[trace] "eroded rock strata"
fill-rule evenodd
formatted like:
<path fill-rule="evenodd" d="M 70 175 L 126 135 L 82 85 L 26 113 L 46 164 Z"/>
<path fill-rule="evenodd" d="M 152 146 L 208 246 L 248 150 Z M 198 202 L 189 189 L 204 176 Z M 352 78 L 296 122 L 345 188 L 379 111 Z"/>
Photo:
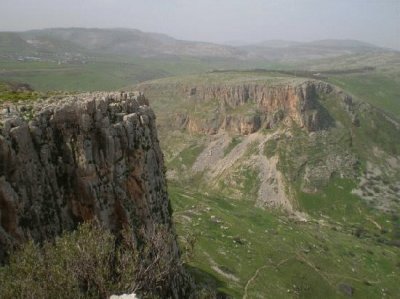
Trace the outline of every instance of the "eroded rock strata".
<path fill-rule="evenodd" d="M 179 264 L 179 253 L 171 218 L 171 212 L 165 180 L 163 156 L 159 146 L 155 124 L 155 116 L 144 96 L 137 93 L 93 93 L 37 101 L 22 105 L 3 104 L 1 111 L 0 152 L 0 259 L 4 260 L 7 251 L 16 245 L 29 239 L 39 242 L 53 238 L 66 230 L 74 229 L 78 223 L 96 218 L 101 224 L 115 232 L 126 226 L 132 227 L 136 239 L 144 236 L 149 239 L 161 227 L 172 236 L 173 241 L 166 250 L 169 250 L 171 264 Z M 182 290 L 178 277 L 171 282 L 170 288 L 176 298 Z"/>
<path fill-rule="evenodd" d="M 187 84 L 165 87 L 176 91 L 172 97 L 185 98 L 189 106 L 195 106 L 195 110 L 186 112 L 182 111 L 175 113 L 175 126 L 186 129 L 193 133 L 217 134 L 219 132 L 224 131 L 245 135 L 253 133 L 263 128 L 272 128 L 283 121 L 290 121 L 310 132 L 320 131 L 334 126 L 334 120 L 327 110 L 321 103 L 322 98 L 330 96 L 338 97 L 356 125 L 358 120 L 354 110 L 354 104 L 352 98 L 330 84 L 315 80 L 295 80 L 291 82 L 276 83 L 262 82 L 241 82 L 194 84 L 196 85 Z M 146 92 L 152 89 L 151 85 L 142 84 L 139 88 Z M 202 105 L 207 106 L 208 113 L 202 113 Z"/>

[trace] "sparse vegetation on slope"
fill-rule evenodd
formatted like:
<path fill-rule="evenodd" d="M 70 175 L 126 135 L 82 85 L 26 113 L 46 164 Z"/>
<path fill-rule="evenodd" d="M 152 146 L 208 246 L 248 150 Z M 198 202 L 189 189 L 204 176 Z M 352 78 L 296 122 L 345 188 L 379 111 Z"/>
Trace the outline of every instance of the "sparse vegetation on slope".
<path fill-rule="evenodd" d="M 72 233 L 66 233 L 53 243 L 47 241 L 42 247 L 32 241 L 23 245 L 21 249 L 12 254 L 8 265 L 0 268 L 0 285 L 2 298 L 25 298 L 29 297 L 36 298 L 104 298 L 116 292 L 125 291 L 133 291 L 136 287 L 135 277 L 137 257 L 130 240 L 125 239 L 116 247 L 116 239 L 110 232 L 93 223 L 91 224 L 84 224 Z"/>
<path fill-rule="evenodd" d="M 400 162 L 398 53 L 373 49 L 340 57 L 279 65 L 261 61 L 235 61 L 219 58 L 200 59 L 193 57 L 137 57 L 97 55 L 89 57 L 85 63 L 49 61 L 18 61 L 6 59 L 0 62 L 0 78 L 26 81 L 43 90 L 53 89 L 84 90 L 119 88 L 136 82 L 174 75 L 186 75 L 144 82 L 138 86 L 149 97 L 156 112 L 160 138 L 167 163 L 166 167 L 175 220 L 182 247 L 189 249 L 186 267 L 196 277 L 210 287 L 214 286 L 235 298 L 339 298 L 350 296 L 357 298 L 395 298 L 398 294 L 400 228 L 399 216 Z M 324 55 L 330 46 L 324 43 L 314 45 L 314 55 Z M 280 107 L 266 105 L 261 110 L 258 102 L 268 103 L 291 100 L 291 105 Z M 20 41 L 11 39 L 8 44 L 21 46 Z M 222 70 L 233 68 L 258 69 L 239 71 Z M 340 87 L 342 91 L 318 80 L 320 79 Z M 192 74 L 220 68 L 214 72 L 197 75 Z M 260 89 L 274 87 L 271 94 Z M 356 49 L 370 46 L 355 44 Z M 269 96 L 274 93 L 284 95 L 280 97 Z"/>
<path fill-rule="evenodd" d="M 8 264 L 0 268 L 0 280 L 1 298 L 108 298 L 113 294 L 130 293 L 135 292 L 145 298 L 164 298 L 159 292 L 167 281 L 180 270 L 177 264 L 175 270 L 169 263 L 169 255 L 165 248 L 172 240 L 167 230 L 161 230 L 145 247 L 138 250 L 131 231 L 124 230 L 118 238 L 113 233 L 94 222 L 81 224 L 76 231 L 66 232 L 53 242 L 48 241 L 40 245 L 31 241 L 22 245 L 20 249 L 12 253 Z"/>
<path fill-rule="evenodd" d="M 310 221 L 300 222 L 283 214 L 254 207 L 250 201 L 238 200 L 191 187 L 183 188 L 170 184 L 169 190 L 173 204 L 175 221 L 180 235 L 191 233 L 197 237 L 194 258 L 190 263 L 192 271 L 198 278 L 213 284 L 234 298 L 345 298 L 350 291 L 354 298 L 395 298 L 400 290 L 397 278 L 400 274 L 398 257 L 400 250 L 391 243 L 391 236 L 398 230 L 396 221 L 385 215 L 370 210 L 358 199 L 346 198 L 348 189 L 344 189 L 341 194 L 336 194 L 338 187 L 346 182 L 339 182 L 322 197 L 315 196 L 315 206 L 308 200 L 307 211 L 313 216 Z M 379 227 L 370 220 L 375 219 Z"/>
<path fill-rule="evenodd" d="M 263 72 L 222 72 L 205 75 L 163 79 L 142 84 L 143 89 L 150 97 L 157 113 L 162 145 L 165 152 L 170 181 L 169 185 L 179 234 L 191 232 L 197 236 L 194 259 L 190 264 L 192 272 L 235 298 L 342 298 L 350 295 L 356 298 L 395 297 L 399 290 L 396 279 L 399 274 L 398 260 L 398 220 L 394 217 L 399 211 L 399 202 L 394 199 L 399 172 L 397 147 L 400 136 L 396 119 L 363 102 L 360 97 L 351 97 L 344 91 L 324 85 L 314 96 L 325 120 L 325 126 L 312 131 L 298 125 L 283 112 L 277 115 L 272 127 L 262 127 L 253 134 L 240 134 L 229 132 L 222 126 L 211 134 L 193 133 L 188 126 L 172 124 L 170 120 L 177 115 L 187 114 L 189 119 L 195 115 L 194 110 L 213 114 L 217 106 L 221 114 L 233 112 L 229 107 L 225 109 L 221 103 L 231 101 L 224 96 L 229 94 L 230 87 L 244 84 L 300 85 L 309 80 L 288 75 Z M 218 97 L 197 98 L 194 94 L 199 92 L 199 85 L 204 90 L 229 90 Z M 254 107 L 247 102 L 234 109 L 243 110 L 239 114 L 247 112 Z M 255 206 L 287 207 L 286 209 L 264 210 Z"/>

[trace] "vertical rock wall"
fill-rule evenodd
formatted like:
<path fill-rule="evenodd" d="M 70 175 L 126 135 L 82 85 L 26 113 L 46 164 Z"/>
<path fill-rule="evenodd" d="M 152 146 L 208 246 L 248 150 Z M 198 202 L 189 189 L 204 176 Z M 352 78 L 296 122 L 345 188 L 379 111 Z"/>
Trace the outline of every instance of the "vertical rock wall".
<path fill-rule="evenodd" d="M 143 95 L 131 93 L 95 93 L 38 101 L 23 106 L 2 104 L 0 123 L 0 259 L 4 261 L 7 251 L 16 245 L 29 239 L 39 242 L 53 238 L 66 230 L 74 229 L 80 222 L 95 219 L 108 228 L 115 232 L 126 226 L 132 227 L 137 239 L 139 231 L 150 237 L 161 227 L 172 235 L 174 241 L 175 233 L 172 225 L 170 204 L 164 174 L 163 156 L 159 146 L 155 124 L 155 116 Z M 175 240 L 168 249 L 173 263 L 179 263 L 179 251 Z"/>

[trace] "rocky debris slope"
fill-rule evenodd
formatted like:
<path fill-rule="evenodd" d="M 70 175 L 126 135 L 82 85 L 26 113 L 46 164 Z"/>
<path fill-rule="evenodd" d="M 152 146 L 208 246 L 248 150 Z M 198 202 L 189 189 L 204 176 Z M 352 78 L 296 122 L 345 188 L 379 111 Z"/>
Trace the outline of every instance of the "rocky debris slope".
<path fill-rule="evenodd" d="M 292 212 L 293 210 L 292 204 L 285 192 L 285 188 L 282 175 L 277 169 L 276 165 L 278 161 L 277 157 L 267 158 L 263 153 L 265 143 L 275 135 L 267 136 L 257 133 L 243 137 L 240 143 L 228 153 L 224 156 L 224 151 L 228 146 L 231 139 L 227 133 L 214 136 L 215 140 L 211 141 L 207 147 L 199 155 L 193 165 L 191 170 L 195 173 L 205 172 L 207 181 L 213 188 L 218 188 L 218 184 L 221 180 L 225 182 L 225 188 L 233 190 L 237 188 L 243 174 L 241 170 L 248 168 L 257 172 L 259 183 L 257 194 L 256 204 L 262 207 L 277 208 Z M 253 153 L 248 156 L 248 149 L 253 146 L 254 148 Z"/>
<path fill-rule="evenodd" d="M 301 194 L 320 195 L 330 183 L 340 180 L 356 186 L 360 182 L 359 187 L 353 192 L 377 206 L 388 210 L 399 203 L 395 199 L 398 192 L 398 178 L 400 174 L 398 165 L 400 149 L 396 143 L 400 131 L 397 122 L 384 113 L 359 99 L 354 98 L 336 86 L 315 79 L 262 75 L 255 73 L 244 73 L 226 72 L 218 74 L 212 73 L 203 75 L 164 79 L 142 83 L 136 87 L 152 96 L 160 122 L 160 133 L 163 137 L 165 150 L 171 179 L 179 181 L 184 177 L 190 177 L 229 196 L 255 199 L 257 205 L 282 208 L 289 211 L 296 210 L 299 205 L 296 199 Z M 367 160 L 376 168 L 379 164 L 381 175 L 371 176 L 365 168 Z M 175 173 L 186 173 L 178 177 Z"/>
<path fill-rule="evenodd" d="M 164 172 L 163 155 L 159 146 L 155 124 L 155 116 L 144 96 L 138 93 L 90 93 L 60 98 L 52 98 L 21 105 L 2 104 L 0 123 L 0 259 L 5 260 L 7 250 L 22 242 L 31 239 L 39 242 L 56 237 L 63 231 L 74 229 L 80 222 L 95 219 L 115 233 L 127 226 L 131 227 L 136 241 L 141 244 L 156 235 L 162 229 L 172 236 L 172 241 L 165 250 L 169 251 L 171 265 L 178 265 L 180 257 L 174 231 Z M 168 288 L 174 297 L 182 296 L 183 288 L 180 277 L 174 277 L 169 283 Z"/>

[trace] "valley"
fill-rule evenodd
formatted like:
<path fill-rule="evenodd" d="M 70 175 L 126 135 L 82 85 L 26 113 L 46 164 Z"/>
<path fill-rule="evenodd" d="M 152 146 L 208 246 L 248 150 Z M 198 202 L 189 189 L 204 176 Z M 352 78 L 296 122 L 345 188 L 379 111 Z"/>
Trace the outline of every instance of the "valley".
<path fill-rule="evenodd" d="M 179 235 L 194 234 L 197 240 L 194 259 L 189 263 L 194 271 L 198 268 L 218 278 L 202 277 L 235 298 L 339 298 L 349 296 L 356 298 L 395 297 L 397 293 L 399 224 L 399 177 L 398 156 L 399 124 L 395 118 L 338 88 L 315 79 L 301 78 L 277 72 L 232 72 L 225 72 L 163 79 L 142 83 L 132 89 L 140 90 L 150 97 L 157 116 L 158 129 L 167 164 L 170 191 Z M 184 248 L 187 241 L 183 238 L 182 243 Z"/>
<path fill-rule="evenodd" d="M 345 298 L 349 296 L 356 298 L 393 298 L 397 297 L 399 268 L 398 263 L 399 249 L 387 243 L 388 239 L 398 228 L 398 220 L 371 211 L 357 198 L 347 199 L 340 204 L 335 204 L 335 211 L 327 207 L 322 212 L 317 205 L 308 209 L 315 215 L 307 221 L 300 221 L 282 213 L 270 211 L 255 207 L 253 202 L 246 200 L 238 200 L 218 194 L 205 193 L 204 189 L 191 188 L 195 183 L 184 186 L 169 185 L 174 211 L 174 216 L 180 236 L 192 235 L 197 240 L 193 257 L 189 263 L 189 269 L 201 280 L 236 298 Z M 365 210 L 370 214 L 379 227 L 365 217 Z M 347 196 L 344 192 L 324 201 L 332 201 L 341 196 Z M 337 190 L 347 184 L 338 181 L 335 185 Z M 181 238 L 183 249 L 187 239 Z M 346 222 L 341 216 L 346 215 Z M 383 229 L 391 232 L 382 233 Z"/>
<path fill-rule="evenodd" d="M 2 104 L 15 103 L 29 107 L 24 116 L 26 121 L 30 120 L 29 108 L 40 98 L 50 101 L 74 96 L 83 91 L 110 90 L 138 91 L 146 95 L 155 114 L 158 136 L 163 155 L 173 218 L 185 268 L 203 286 L 217 289 L 221 298 L 396 298 L 400 291 L 400 52 L 355 41 L 341 41 L 329 40 L 305 43 L 274 41 L 239 47 L 176 40 L 167 36 L 136 31 L 67 29 L 63 28 L 23 32 L 19 34 L 0 34 L 0 100 Z M 119 117 L 111 107 L 113 120 Z"/>

